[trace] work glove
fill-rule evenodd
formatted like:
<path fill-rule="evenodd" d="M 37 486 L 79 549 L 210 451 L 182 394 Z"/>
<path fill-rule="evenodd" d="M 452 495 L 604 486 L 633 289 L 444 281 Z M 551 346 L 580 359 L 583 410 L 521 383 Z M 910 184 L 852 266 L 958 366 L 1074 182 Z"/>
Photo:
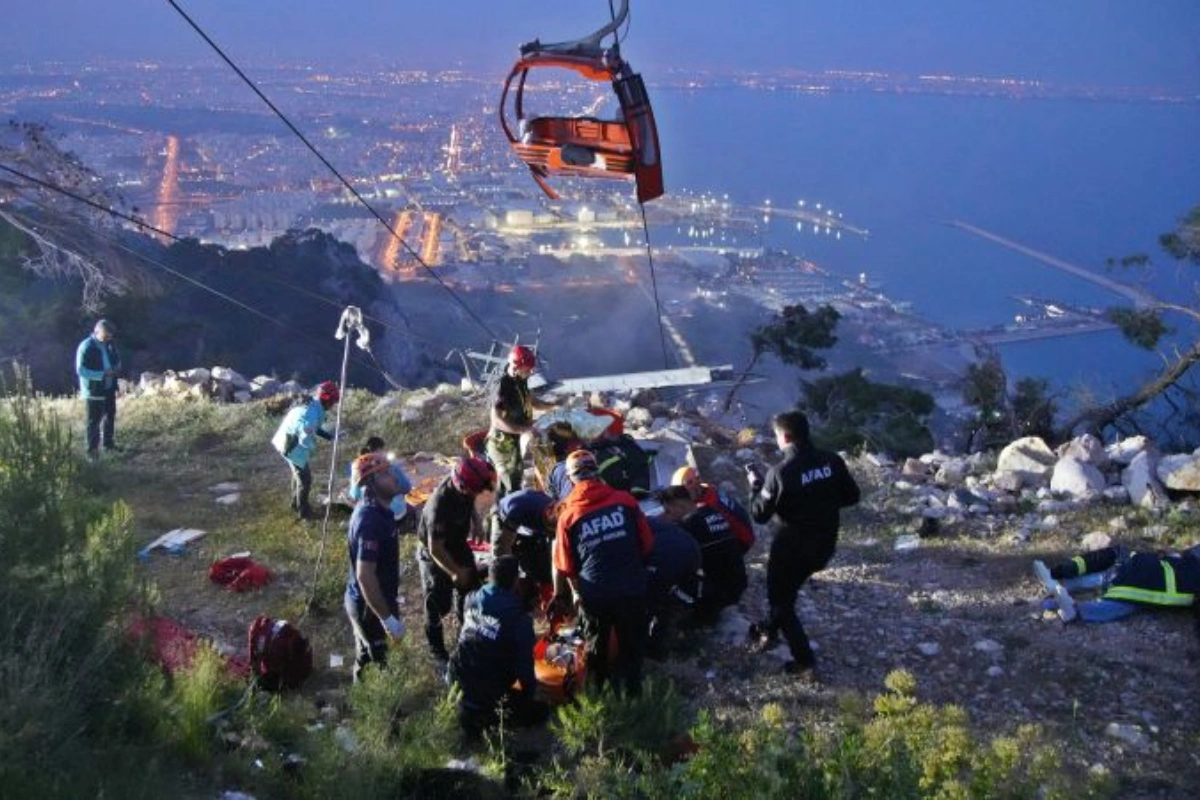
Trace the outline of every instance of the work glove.
<path fill-rule="evenodd" d="M 382 621 L 383 625 L 391 639 L 398 640 L 402 637 L 405 631 L 403 623 L 394 615 L 391 615 Z"/>

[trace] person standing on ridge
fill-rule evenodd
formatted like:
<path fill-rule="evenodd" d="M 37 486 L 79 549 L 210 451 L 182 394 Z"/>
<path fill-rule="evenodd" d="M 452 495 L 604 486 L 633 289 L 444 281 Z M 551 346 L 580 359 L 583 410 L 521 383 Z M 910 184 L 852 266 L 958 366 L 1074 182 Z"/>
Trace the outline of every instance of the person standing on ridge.
<path fill-rule="evenodd" d="M 588 679 L 600 687 L 611 677 L 630 695 L 640 694 L 642 669 L 647 635 L 647 562 L 654 548 L 653 533 L 635 498 L 627 492 L 615 489 L 600 481 L 595 456 L 587 450 L 577 450 L 567 457 L 567 472 L 575 486 L 560 507 L 554 546 L 555 596 L 552 606 L 559 609 L 574 606 L 580 609 L 587 646 Z M 610 666 L 609 640 L 615 632 L 617 653 Z"/>
<path fill-rule="evenodd" d="M 325 381 L 318 386 L 314 395 L 308 402 L 290 409 L 272 438 L 272 445 L 287 462 L 291 472 L 291 507 L 302 520 L 313 519 L 313 514 L 309 502 L 312 480 L 312 475 L 309 461 L 316 446 L 316 437 L 332 440 L 332 435 L 322 427 L 326 414 L 340 399 L 340 390 L 338 384 L 332 381 Z"/>
<path fill-rule="evenodd" d="M 858 503 L 861 491 L 838 454 L 818 449 L 811 443 L 808 418 L 800 411 L 788 411 L 776 415 L 773 420 L 776 442 L 785 457 L 762 478 L 751 464 L 746 467 L 751 489 L 751 513 L 755 522 L 762 524 L 770 522 L 774 533 L 769 552 L 767 575 L 769 615 L 765 621 L 751 626 L 750 635 L 760 651 L 774 647 L 781 631 L 789 647 L 793 659 L 784 666 L 785 671 L 793 674 L 811 674 L 815 664 L 813 652 L 795 609 L 798 592 L 805 581 L 828 564 L 835 551 L 840 520 L 839 509 Z"/>
<path fill-rule="evenodd" d="M 121 367 L 121 361 L 114 342 L 115 328 L 108 320 L 100 319 L 95 323 L 92 334 L 80 343 L 76 352 L 75 369 L 79 379 L 80 391 L 86 406 L 86 427 L 87 457 L 91 460 L 95 460 L 101 443 L 105 450 L 114 452 L 122 449 L 115 442 L 116 397 L 118 388 L 117 376 Z"/>
<path fill-rule="evenodd" d="M 528 386 L 528 380 L 536 365 L 536 356 L 530 348 L 514 344 L 496 390 L 490 413 L 490 426 L 486 442 L 486 454 L 498 473 L 496 500 L 522 488 L 524 467 L 521 446 L 521 436 L 532 429 L 535 411 L 545 410 L 553 406 L 533 399 Z M 492 546 L 496 555 L 507 554 L 498 519 L 493 511 L 490 521 Z"/>
<path fill-rule="evenodd" d="M 419 543 L 417 558 L 424 600 L 425 630 L 431 656 L 444 667 L 450 656 L 446 648 L 442 619 L 453 607 L 461 624 L 464 597 L 479 586 L 479 574 L 469 541 L 482 539 L 482 527 L 475 501 L 479 495 L 495 491 L 496 473 L 490 464 L 476 456 L 457 460 L 451 473 L 436 486 L 423 508 L 417 531 Z"/>
<path fill-rule="evenodd" d="M 357 651 L 354 672 L 355 683 L 361 679 L 363 669 L 370 663 L 383 665 L 386 660 L 388 638 L 399 640 L 405 631 L 398 610 L 399 575 L 399 543 L 390 503 L 401 492 L 390 462 L 382 453 L 370 452 L 356 459 L 353 466 L 354 483 L 362 492 L 349 523 L 348 534 L 349 573 L 344 599 L 344 607 L 351 624 Z"/>

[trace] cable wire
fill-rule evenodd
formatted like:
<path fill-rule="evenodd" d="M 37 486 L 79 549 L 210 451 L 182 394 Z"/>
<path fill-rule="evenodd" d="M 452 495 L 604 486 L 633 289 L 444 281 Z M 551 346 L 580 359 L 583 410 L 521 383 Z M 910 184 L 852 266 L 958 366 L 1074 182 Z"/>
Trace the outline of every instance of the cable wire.
<path fill-rule="evenodd" d="M 242 309 L 279 327 L 290 334 L 295 335 L 327 347 L 329 343 L 324 339 L 298 327 L 292 326 L 273 316 L 207 284 L 183 273 L 137 250 L 114 238 L 93 229 L 90 233 L 140 260 Z M 356 358 L 355 363 L 360 367 L 377 372 L 392 386 L 399 386 L 379 365 L 377 360 L 372 364 Z M 43 222 L 35 222 L 13 212 L 8 212 L 32 226 L 52 227 Z M 34 203 L 38 207 L 49 211 L 47 207 Z M 1 164 L 0 169 L 6 169 Z"/>
<path fill-rule="evenodd" d="M 150 232 L 181 244 L 195 241 L 161 229 L 135 216 L 104 205 L 70 190 L 7 165 L 0 164 L 0 171 L 4 171 L 46 190 L 62 195 L 103 213 L 128 222 L 135 226 L 140 232 Z M 249 272 L 245 274 L 256 280 L 265 280 L 285 287 L 336 308 L 343 309 L 343 304 L 304 288 L 278 278 L 258 272 Z M 410 327 L 401 328 L 382 319 L 364 314 L 364 318 L 387 329 L 401 333 L 406 337 L 439 347 L 446 347 L 445 342 L 429 338 L 412 331 Z M 388 376 L 387 381 L 396 387 L 400 386 Z M 53 211 L 45 206 L 39 206 L 48 211 Z"/>
<path fill-rule="evenodd" d="M 180 6 L 175 0 L 166 0 L 188 24 L 271 110 L 285 125 L 329 170 L 364 208 L 390 233 L 418 264 L 447 291 L 477 325 L 491 338 L 495 340 L 499 338 L 491 329 L 441 277 L 422 259 L 418 252 L 401 237 L 392 226 L 354 187 L 342 174 L 308 139 L 221 48 Z"/>
<path fill-rule="evenodd" d="M 658 291 L 655 268 L 647 218 L 644 203 L 639 202 L 639 207 L 641 214 L 652 286 L 653 296 L 661 343 L 664 369 L 668 369 L 670 365 L 666 341 L 666 337 Z"/>

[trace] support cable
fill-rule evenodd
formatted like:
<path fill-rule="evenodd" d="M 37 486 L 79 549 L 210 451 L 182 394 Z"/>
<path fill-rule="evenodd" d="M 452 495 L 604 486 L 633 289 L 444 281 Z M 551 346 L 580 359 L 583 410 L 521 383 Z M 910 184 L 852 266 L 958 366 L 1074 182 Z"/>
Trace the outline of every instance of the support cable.
<path fill-rule="evenodd" d="M 180 6 L 175 0 L 166 0 L 188 24 L 271 110 L 300 141 L 317 157 L 351 194 L 392 236 L 427 273 L 439 283 L 490 338 L 498 340 L 497 334 L 471 309 L 452 287 L 448 284 L 421 258 L 420 254 L 399 235 L 392 226 L 354 187 L 342 174 L 309 140 L 258 87 L 219 46 Z"/>
<path fill-rule="evenodd" d="M 670 365 L 666 340 L 665 326 L 663 320 L 661 306 L 659 298 L 653 254 L 644 203 L 639 202 L 650 272 L 655 309 L 658 325 L 663 358 L 663 369 L 669 369 Z"/>

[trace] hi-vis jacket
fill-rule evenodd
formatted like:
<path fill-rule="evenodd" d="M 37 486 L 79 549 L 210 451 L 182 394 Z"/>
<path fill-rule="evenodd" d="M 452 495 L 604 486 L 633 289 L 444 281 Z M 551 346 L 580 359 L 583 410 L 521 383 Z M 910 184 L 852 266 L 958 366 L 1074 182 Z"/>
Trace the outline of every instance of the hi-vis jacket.
<path fill-rule="evenodd" d="M 315 449 L 317 437 L 332 438 L 321 427 L 325 417 L 325 410 L 320 401 L 313 397 L 306 405 L 294 407 L 288 411 L 272 439 L 272 445 L 283 457 L 300 468 L 307 466 L 310 456 Z"/>
<path fill-rule="evenodd" d="M 1080 575 L 1113 569 L 1113 573 L 1102 599 L 1123 601 L 1158 606 L 1189 607 L 1193 605 L 1200 590 L 1200 559 L 1192 555 L 1187 555 L 1129 552 L 1117 547 L 1110 547 L 1075 557 L 1072 562 Z"/>
<path fill-rule="evenodd" d="M 560 506 L 553 556 L 554 569 L 567 576 L 576 578 L 583 601 L 639 596 L 646 592 L 646 561 L 653 549 L 653 534 L 643 513 L 631 494 L 613 488 L 596 479 L 579 481 Z"/>
<path fill-rule="evenodd" d="M 116 391 L 117 381 L 115 377 L 105 377 L 106 370 L 118 370 L 121 366 L 121 360 L 113 342 L 102 342 L 93 336 L 89 336 L 78 345 L 75 366 L 79 380 L 81 395 L 84 399 L 102 399 Z"/>

